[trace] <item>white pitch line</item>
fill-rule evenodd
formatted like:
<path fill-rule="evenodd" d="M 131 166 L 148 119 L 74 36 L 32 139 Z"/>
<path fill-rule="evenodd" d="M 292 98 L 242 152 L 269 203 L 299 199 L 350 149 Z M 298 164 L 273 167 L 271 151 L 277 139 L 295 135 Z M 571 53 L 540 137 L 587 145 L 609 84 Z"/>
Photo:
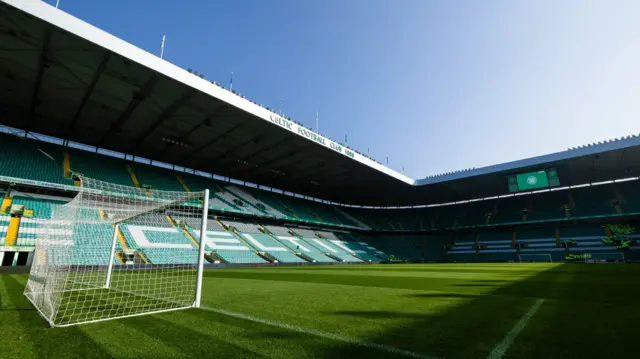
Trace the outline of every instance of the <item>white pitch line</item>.
<path fill-rule="evenodd" d="M 515 339 L 526 326 L 530 320 L 545 300 L 544 298 L 540 298 L 534 303 L 524 315 L 514 326 L 508 334 L 503 338 L 501 342 L 497 344 L 488 356 L 487 359 L 501 359 L 513 343 Z"/>
<path fill-rule="evenodd" d="M 303 328 L 280 322 L 263 319 L 239 313 L 231 312 L 220 309 L 216 309 L 207 307 L 199 307 L 201 309 L 229 316 L 284 329 L 315 336 L 327 339 L 339 341 L 355 345 L 379 350 L 394 354 L 413 358 L 426 359 L 439 359 L 436 357 L 430 356 L 393 347 L 359 340 L 339 335 Z"/>

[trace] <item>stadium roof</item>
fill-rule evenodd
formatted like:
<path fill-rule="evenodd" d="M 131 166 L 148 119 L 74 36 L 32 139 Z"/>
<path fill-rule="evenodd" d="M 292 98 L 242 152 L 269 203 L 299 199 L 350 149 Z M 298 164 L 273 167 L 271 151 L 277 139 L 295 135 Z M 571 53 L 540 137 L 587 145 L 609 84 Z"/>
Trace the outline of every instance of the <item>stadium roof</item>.
<path fill-rule="evenodd" d="M 557 168 L 561 185 L 574 185 L 640 175 L 640 138 L 634 137 L 504 164 L 415 180 L 371 160 L 235 94 L 90 25 L 43 2 L 35 1 L 0 0 L 0 124 L 138 156 L 340 203 L 370 206 L 402 206 L 440 203 L 505 194 L 507 190 L 507 175 L 548 168 Z M 415 149 L 429 155 L 429 149 Z"/>

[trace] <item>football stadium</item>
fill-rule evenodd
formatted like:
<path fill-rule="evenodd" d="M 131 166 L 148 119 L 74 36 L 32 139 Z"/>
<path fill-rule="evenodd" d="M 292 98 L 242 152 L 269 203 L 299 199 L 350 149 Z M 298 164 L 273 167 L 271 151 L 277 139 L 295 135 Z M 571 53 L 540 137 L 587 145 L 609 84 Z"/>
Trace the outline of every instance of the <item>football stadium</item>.
<path fill-rule="evenodd" d="M 640 217 L 640 137 L 636 134 L 521 160 L 416 179 L 391 169 L 367 155 L 331 139 L 190 70 L 185 70 L 41 1 L 0 0 L 0 357 L 5 358 L 317 358 L 630 358 L 637 355 L 635 324 L 640 318 L 636 295 L 640 293 L 640 238 L 635 229 Z"/>

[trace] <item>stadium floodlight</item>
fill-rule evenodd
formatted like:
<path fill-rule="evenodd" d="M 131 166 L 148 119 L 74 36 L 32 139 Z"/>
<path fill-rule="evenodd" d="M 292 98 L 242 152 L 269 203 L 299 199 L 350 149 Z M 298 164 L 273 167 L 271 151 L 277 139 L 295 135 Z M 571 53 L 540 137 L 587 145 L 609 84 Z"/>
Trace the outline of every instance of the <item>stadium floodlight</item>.
<path fill-rule="evenodd" d="M 80 189 L 76 197 L 67 204 L 54 208 L 51 220 L 45 226 L 43 236 L 36 244 L 35 256 L 24 294 L 52 327 L 73 325 L 175 310 L 200 306 L 203 268 L 205 257 L 204 238 L 208 212 L 208 190 L 200 192 L 183 192 L 159 191 L 113 184 L 79 176 Z M 199 227 L 193 228 L 173 220 L 169 213 L 179 213 L 181 217 L 192 217 Z"/>

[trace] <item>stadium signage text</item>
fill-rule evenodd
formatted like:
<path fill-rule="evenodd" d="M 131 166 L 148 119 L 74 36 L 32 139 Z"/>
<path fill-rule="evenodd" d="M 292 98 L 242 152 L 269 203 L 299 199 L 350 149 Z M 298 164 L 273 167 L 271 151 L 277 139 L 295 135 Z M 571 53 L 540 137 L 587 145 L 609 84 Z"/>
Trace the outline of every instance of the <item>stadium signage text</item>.
<path fill-rule="evenodd" d="M 276 115 L 272 114 L 269 119 L 273 123 L 288 130 L 331 149 L 335 151 L 343 154 L 351 158 L 355 158 L 354 152 L 348 149 L 337 143 L 317 134 L 314 132 L 296 124 L 286 119 Z"/>

